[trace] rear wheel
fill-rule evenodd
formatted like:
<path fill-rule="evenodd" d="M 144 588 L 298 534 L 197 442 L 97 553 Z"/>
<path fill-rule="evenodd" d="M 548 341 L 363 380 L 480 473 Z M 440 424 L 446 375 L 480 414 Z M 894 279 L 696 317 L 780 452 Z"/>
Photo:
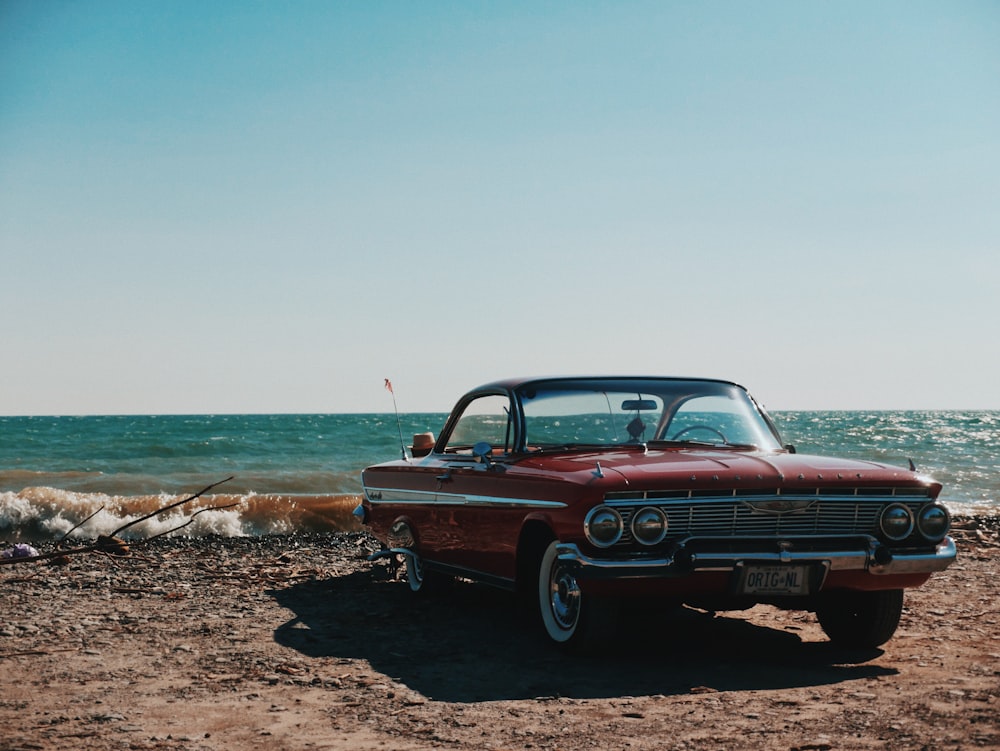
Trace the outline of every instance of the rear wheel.
<path fill-rule="evenodd" d="M 538 601 L 542 623 L 549 639 L 572 650 L 591 651 L 612 633 L 617 618 L 617 608 L 612 601 L 587 596 L 582 592 L 572 569 L 559 560 L 556 551 L 557 542 L 553 541 L 547 546 L 540 562 L 538 574 Z"/>
<path fill-rule="evenodd" d="M 869 592 L 846 592 L 831 594 L 816 611 L 817 618 L 824 631 L 833 643 L 843 646 L 859 648 L 873 648 L 882 645 L 892 637 L 899 623 L 903 605 L 903 589 Z"/>
<path fill-rule="evenodd" d="M 420 556 L 415 553 L 405 554 L 405 566 L 407 582 L 411 591 L 415 593 L 427 593 L 441 589 L 446 583 L 449 578 L 437 572 L 426 570 Z"/>

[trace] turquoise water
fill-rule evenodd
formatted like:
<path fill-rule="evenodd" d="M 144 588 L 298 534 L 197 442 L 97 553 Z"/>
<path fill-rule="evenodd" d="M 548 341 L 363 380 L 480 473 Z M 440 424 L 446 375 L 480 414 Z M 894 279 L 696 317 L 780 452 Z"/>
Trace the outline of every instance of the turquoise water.
<path fill-rule="evenodd" d="M 815 453 L 878 461 L 903 466 L 911 459 L 920 472 L 933 476 L 944 485 L 941 498 L 954 508 L 995 512 L 1000 511 L 1000 411 L 818 411 L 814 412 L 779 412 L 773 415 L 785 442 L 792 442 L 800 453 Z"/>
<path fill-rule="evenodd" d="M 86 416 L 82 417 L 0 417 L 0 491 L 19 491 L 27 483 L 77 491 L 135 495 L 192 490 L 233 474 L 235 478 L 225 485 L 228 492 L 304 494 L 358 493 L 360 471 L 369 464 L 400 457 L 400 428 L 408 444 L 413 432 L 438 431 L 445 415 L 400 415 L 399 428 L 392 414 L 319 414 L 301 415 Z"/>
<path fill-rule="evenodd" d="M 415 432 L 439 432 L 446 414 L 403 414 L 398 422 L 393 414 L 322 414 L 314 415 L 255 415 L 0 417 L 0 537 L 61 535 L 92 512 L 101 512 L 81 533 L 104 533 L 143 510 L 154 509 L 232 475 L 232 479 L 213 492 L 238 505 L 233 510 L 208 512 L 184 533 L 258 534 L 337 526 L 332 507 L 352 505 L 360 489 L 360 470 L 368 464 L 400 458 L 400 432 L 407 443 Z M 785 443 L 794 443 L 800 453 L 830 454 L 907 465 L 908 460 L 944 484 L 942 498 L 955 510 L 995 511 L 1000 508 L 1000 411 L 805 411 L 773 414 Z M 153 534 L 181 518 L 177 516 L 138 534 Z"/>

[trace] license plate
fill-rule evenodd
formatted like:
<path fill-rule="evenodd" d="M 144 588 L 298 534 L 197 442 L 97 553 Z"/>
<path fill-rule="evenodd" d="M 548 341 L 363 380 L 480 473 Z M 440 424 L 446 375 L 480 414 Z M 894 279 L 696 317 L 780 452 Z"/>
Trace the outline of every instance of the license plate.
<path fill-rule="evenodd" d="M 809 588 L 808 566 L 749 565 L 744 568 L 741 590 L 743 594 L 774 595 L 799 595 L 808 594 Z"/>

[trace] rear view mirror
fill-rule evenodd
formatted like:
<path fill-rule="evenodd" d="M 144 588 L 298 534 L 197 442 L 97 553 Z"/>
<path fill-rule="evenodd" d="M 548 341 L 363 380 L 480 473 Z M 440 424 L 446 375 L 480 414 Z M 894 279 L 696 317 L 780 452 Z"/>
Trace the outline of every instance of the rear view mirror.
<path fill-rule="evenodd" d="M 652 411 L 657 409 L 658 407 L 657 403 L 653 400 L 645 399 L 630 399 L 622 402 L 621 407 L 622 411 Z"/>

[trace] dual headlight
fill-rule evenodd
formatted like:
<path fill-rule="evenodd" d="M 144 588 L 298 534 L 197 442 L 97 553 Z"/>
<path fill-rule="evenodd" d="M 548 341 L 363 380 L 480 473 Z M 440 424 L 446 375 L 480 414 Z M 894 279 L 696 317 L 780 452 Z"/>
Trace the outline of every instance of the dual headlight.
<path fill-rule="evenodd" d="M 942 540 L 950 529 L 950 514 L 942 504 L 932 503 L 923 506 L 915 513 L 907 506 L 897 502 L 886 507 L 880 517 L 879 524 L 882 534 L 890 541 L 899 542 L 909 537 L 915 529 L 928 541 L 935 542 Z"/>
<path fill-rule="evenodd" d="M 588 540 L 597 547 L 606 548 L 616 544 L 622 537 L 625 527 L 622 517 L 617 510 L 608 506 L 597 506 L 590 511 L 585 520 L 585 528 Z M 654 507 L 643 507 L 632 515 L 629 526 L 634 540 L 642 545 L 655 545 L 665 538 L 668 528 L 667 517 L 663 511 Z"/>

